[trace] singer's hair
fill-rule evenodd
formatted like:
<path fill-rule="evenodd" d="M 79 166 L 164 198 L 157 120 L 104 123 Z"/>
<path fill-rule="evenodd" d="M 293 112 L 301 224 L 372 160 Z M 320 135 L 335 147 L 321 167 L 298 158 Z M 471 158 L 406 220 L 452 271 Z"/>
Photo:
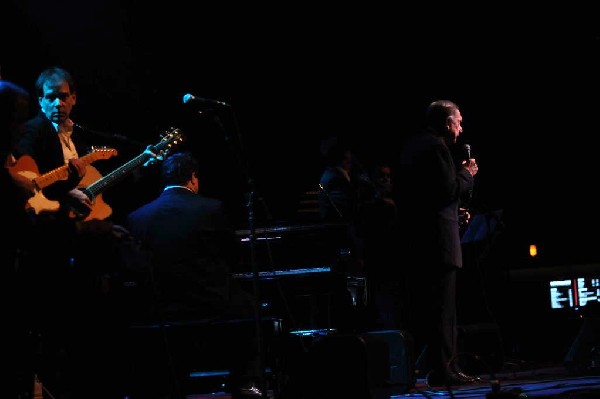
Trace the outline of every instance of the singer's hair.
<path fill-rule="evenodd" d="M 198 172 L 198 161 L 188 152 L 178 152 L 167 157 L 162 164 L 161 175 L 164 186 L 175 185 L 186 185 L 192 178 L 193 174 Z"/>
<path fill-rule="evenodd" d="M 69 86 L 69 91 L 71 94 L 76 92 L 76 87 L 75 82 L 71 74 L 66 70 L 62 68 L 58 67 L 50 67 L 41 72 L 36 82 L 35 87 L 36 93 L 38 97 L 43 96 L 44 92 L 44 85 L 49 82 L 51 83 L 66 82 Z"/>
<path fill-rule="evenodd" d="M 454 102 L 447 100 L 436 100 L 431 103 L 427 108 L 425 116 L 427 125 L 437 131 L 442 132 L 444 128 L 446 121 L 448 117 L 454 115 L 458 110 L 459 112 L 459 108 Z"/>

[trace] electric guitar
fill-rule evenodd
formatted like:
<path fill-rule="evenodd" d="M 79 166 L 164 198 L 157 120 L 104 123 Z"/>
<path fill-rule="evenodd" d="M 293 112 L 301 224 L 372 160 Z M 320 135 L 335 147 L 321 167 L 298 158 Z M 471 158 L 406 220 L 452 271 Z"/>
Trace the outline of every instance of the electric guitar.
<path fill-rule="evenodd" d="M 69 176 L 69 165 L 64 165 L 41 175 L 34 159 L 28 155 L 24 155 L 18 159 L 16 163 L 9 168 L 13 178 L 18 179 L 18 176 L 31 180 L 33 187 L 33 195 L 29 197 L 25 205 L 26 212 L 34 212 L 36 216 L 42 212 L 56 212 L 60 207 L 59 201 L 50 200 L 46 198 L 42 192 L 43 189 L 60 180 L 67 180 Z M 118 154 L 115 149 L 102 147 L 92 147 L 91 152 L 79 158 L 86 163 L 86 167 L 90 167 L 92 162 L 99 160 L 107 159 Z"/>
<path fill-rule="evenodd" d="M 87 221 L 94 219 L 102 220 L 108 218 L 112 213 L 112 208 L 102 199 L 102 193 L 110 187 L 123 179 L 139 167 L 151 161 L 158 160 L 162 160 L 173 146 L 180 144 L 183 139 L 180 129 L 172 128 L 161 135 L 161 141 L 154 146 L 150 146 L 143 152 L 133 159 L 114 170 L 105 176 L 98 179 L 91 184 L 86 186 L 85 181 L 80 188 L 91 201 L 92 205 L 90 209 L 79 203 L 75 203 L 69 204 L 71 208 L 69 212 L 70 217 L 80 220 Z"/>

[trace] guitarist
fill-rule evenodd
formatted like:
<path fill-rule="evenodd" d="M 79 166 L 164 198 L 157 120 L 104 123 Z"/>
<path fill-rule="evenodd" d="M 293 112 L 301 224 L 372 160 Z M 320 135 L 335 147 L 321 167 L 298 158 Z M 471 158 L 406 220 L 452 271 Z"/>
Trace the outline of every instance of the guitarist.
<path fill-rule="evenodd" d="M 44 190 L 45 197 L 56 200 L 64 200 L 68 197 L 91 206 L 90 201 L 76 186 L 86 173 L 86 165 L 76 158 L 85 153 L 87 146 L 81 138 L 81 134 L 70 118 L 71 112 L 76 103 L 75 83 L 69 72 L 59 68 L 50 68 L 41 73 L 36 83 L 35 88 L 40 108 L 38 115 L 26 122 L 23 137 L 19 140 L 15 152 L 15 157 L 27 155 L 33 158 L 41 174 L 68 163 L 71 170 L 70 177 L 64 181 L 59 181 Z"/>
<path fill-rule="evenodd" d="M 38 369 L 37 373 L 44 386 L 55 396 L 62 396 L 60 390 L 74 390 L 94 373 L 90 370 L 88 377 L 74 374 L 79 370 L 85 370 L 96 354 L 90 353 L 90 342 L 98 342 L 82 333 L 96 329 L 100 321 L 94 311 L 101 301 L 103 280 L 115 263 L 111 256 L 111 247 L 114 243 L 113 234 L 115 227 L 109 220 L 77 221 L 69 217 L 66 204 L 72 200 L 91 208 L 91 201 L 77 186 L 86 173 L 86 166 L 78 157 L 86 153 L 87 146 L 82 137 L 82 133 L 69 117 L 77 101 L 75 83 L 71 74 L 62 68 L 52 67 L 41 72 L 35 84 L 35 91 L 41 111 L 25 123 L 23 135 L 15 147 L 14 154 L 17 160 L 24 156 L 31 157 L 42 174 L 68 163 L 70 171 L 68 180 L 60 180 L 44 189 L 43 193 L 48 199 L 59 201 L 62 207 L 56 212 L 42 213 L 31 219 L 31 233 L 28 237 L 25 262 L 32 305 L 27 314 L 33 322 L 32 328 L 41 338 L 42 355 L 49 369 Z M 66 353 L 66 362 L 61 370 L 51 369 L 62 363 L 58 357 L 60 353 Z M 73 396 L 80 396 L 73 391 Z M 81 312 L 82 307 L 87 311 Z"/>

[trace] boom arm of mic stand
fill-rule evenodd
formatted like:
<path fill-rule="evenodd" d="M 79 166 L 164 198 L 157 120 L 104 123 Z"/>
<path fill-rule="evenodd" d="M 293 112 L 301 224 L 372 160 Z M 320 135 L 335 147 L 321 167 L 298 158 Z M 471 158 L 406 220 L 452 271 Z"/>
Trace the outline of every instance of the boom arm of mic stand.
<path fill-rule="evenodd" d="M 77 124 L 73 124 L 83 131 L 94 135 L 100 137 L 111 140 L 117 140 L 132 145 L 136 146 L 140 148 L 146 148 L 147 145 L 137 141 L 130 139 L 123 135 L 111 133 L 102 132 Z"/>
<path fill-rule="evenodd" d="M 339 219 L 343 219 L 343 215 L 333 200 L 329 194 L 325 189 L 321 183 L 319 183 L 319 187 L 320 189 L 324 194 L 327 198 L 329 202 L 338 215 Z"/>

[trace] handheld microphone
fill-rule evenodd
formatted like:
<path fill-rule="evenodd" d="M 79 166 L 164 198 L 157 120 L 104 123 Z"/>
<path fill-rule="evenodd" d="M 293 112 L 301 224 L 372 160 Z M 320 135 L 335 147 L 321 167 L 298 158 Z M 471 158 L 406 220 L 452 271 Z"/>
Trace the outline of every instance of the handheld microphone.
<path fill-rule="evenodd" d="M 183 104 L 197 104 L 203 106 L 210 106 L 231 107 L 228 103 L 221 101 L 213 99 L 204 98 L 195 96 L 189 93 L 183 96 Z"/>
<path fill-rule="evenodd" d="M 467 163 L 469 163 L 471 158 L 471 148 L 470 144 L 466 143 L 463 146 L 465 153 L 467 160 L 466 158 Z M 468 192 L 468 202 L 470 203 L 472 199 L 473 194 L 473 190 L 471 188 Z"/>

